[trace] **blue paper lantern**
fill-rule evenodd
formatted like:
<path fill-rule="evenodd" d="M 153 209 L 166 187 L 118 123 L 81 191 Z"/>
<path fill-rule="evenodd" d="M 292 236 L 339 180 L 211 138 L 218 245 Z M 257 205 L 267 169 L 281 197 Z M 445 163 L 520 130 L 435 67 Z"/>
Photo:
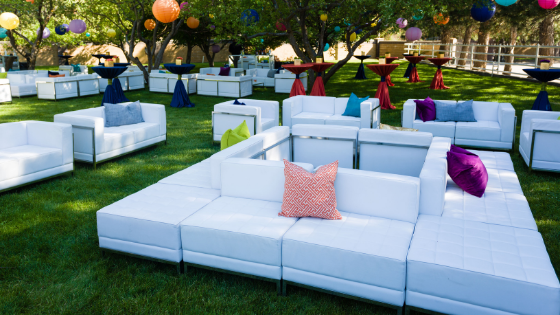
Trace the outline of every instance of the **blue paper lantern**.
<path fill-rule="evenodd" d="M 360 34 L 362 31 L 362 29 L 356 29 L 355 32 L 356 34 Z"/>
<path fill-rule="evenodd" d="M 326 43 L 324 47 L 324 51 L 328 51 L 330 47 L 329 43 Z"/>
<path fill-rule="evenodd" d="M 260 18 L 259 15 L 256 10 L 252 9 L 247 9 L 249 10 L 246 10 L 242 13 L 241 20 L 245 22 L 246 24 L 246 26 L 250 26 L 255 23 L 259 22 Z"/>
<path fill-rule="evenodd" d="M 55 31 L 56 34 L 59 35 L 65 35 L 67 31 L 66 27 L 63 25 L 58 25 L 60 26 L 56 26 Z"/>
<path fill-rule="evenodd" d="M 484 0 L 476 2 L 472 7 L 471 10 L 471 15 L 474 20 L 481 22 L 485 22 L 489 20 L 494 16 L 496 9 L 496 7 L 494 3 L 493 3 L 489 0 Z"/>
<path fill-rule="evenodd" d="M 424 15 L 422 10 L 418 9 L 413 17 L 414 18 L 412 19 L 417 21 L 423 19 Z"/>
<path fill-rule="evenodd" d="M 7 36 L 7 29 L 1 28 L 0 29 L 0 39 L 6 38 Z"/>
<path fill-rule="evenodd" d="M 264 43 L 264 39 L 261 38 L 260 41 L 262 43 Z"/>
<path fill-rule="evenodd" d="M 518 1 L 516 0 L 495 0 L 496 3 L 502 6 L 509 6 L 516 3 Z"/>
<path fill-rule="evenodd" d="M 91 35 L 89 32 L 85 34 L 87 36 L 85 37 L 90 37 Z"/>
<path fill-rule="evenodd" d="M 339 26 L 335 26 L 334 29 L 335 32 L 340 32 L 341 28 Z"/>

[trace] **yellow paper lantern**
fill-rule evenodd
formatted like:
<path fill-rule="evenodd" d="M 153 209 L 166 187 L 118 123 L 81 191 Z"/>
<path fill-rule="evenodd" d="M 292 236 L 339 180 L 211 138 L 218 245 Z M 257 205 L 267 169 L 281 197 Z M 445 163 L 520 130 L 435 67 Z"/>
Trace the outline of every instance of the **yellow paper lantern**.
<path fill-rule="evenodd" d="M 144 25 L 147 30 L 153 30 L 155 27 L 156 26 L 156 22 L 152 19 L 149 19 L 145 21 Z"/>
<path fill-rule="evenodd" d="M 178 3 L 174 0 L 156 0 L 153 5 L 152 10 L 154 15 L 157 20 L 163 23 L 170 23 L 176 20 L 179 16 L 180 12 L 180 8 Z"/>
<path fill-rule="evenodd" d="M 196 29 L 199 25 L 199 20 L 193 17 L 189 17 L 187 20 L 187 26 L 192 29 Z"/>
<path fill-rule="evenodd" d="M 19 18 L 14 14 L 9 12 L 5 12 L 1 14 L 0 15 L 0 26 L 1 26 L 6 29 L 11 30 L 16 28 L 19 24 Z"/>
<path fill-rule="evenodd" d="M 375 27 L 377 24 L 378 23 L 373 23 L 372 22 L 371 27 Z"/>
<path fill-rule="evenodd" d="M 116 31 L 112 29 L 109 29 L 107 32 L 107 36 L 111 38 L 115 37 L 116 35 Z"/>
<path fill-rule="evenodd" d="M 355 32 L 354 31 L 351 35 L 350 33 L 349 39 L 351 42 L 355 41 L 357 36 Z"/>
<path fill-rule="evenodd" d="M 326 20 L 327 22 L 327 14 L 321 14 L 320 17 L 321 21 L 325 22 Z"/>
<path fill-rule="evenodd" d="M 213 14 L 209 14 L 209 16 L 212 20 L 214 17 L 214 15 Z"/>

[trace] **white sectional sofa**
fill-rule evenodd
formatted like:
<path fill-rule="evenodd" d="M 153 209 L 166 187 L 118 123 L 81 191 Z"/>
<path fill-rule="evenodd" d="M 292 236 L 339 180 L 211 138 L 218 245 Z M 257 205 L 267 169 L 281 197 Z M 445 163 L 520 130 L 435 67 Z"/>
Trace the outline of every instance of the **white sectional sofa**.
<path fill-rule="evenodd" d="M 117 77 L 120 81 L 123 91 L 132 90 L 145 89 L 145 81 L 144 77 L 143 72 L 139 71 L 126 71 Z M 104 93 L 108 83 L 108 79 L 99 78 L 99 83 L 100 91 Z"/>
<path fill-rule="evenodd" d="M 98 212 L 100 247 L 177 264 L 181 270 L 181 260 L 188 266 L 216 269 L 275 282 L 285 295 L 289 285 L 301 286 L 387 306 L 401 313 L 406 303 L 406 309 L 455 314 L 558 314 L 560 310 L 560 285 L 514 171 L 511 159 L 508 153 L 472 151 L 480 156 L 489 173 L 488 187 L 482 199 L 458 191 L 453 181 L 447 178 L 447 156 L 452 140 L 423 133 L 361 129 L 358 135 L 361 166 L 375 168 L 380 159 L 391 159 L 384 172 L 339 168 L 335 184 L 337 205 L 343 220 L 326 220 L 314 218 L 293 219 L 278 216 L 282 202 L 284 178 L 282 159 L 291 157 L 290 130 L 285 126 L 271 128 L 210 157 Z M 405 145 L 402 150 L 391 150 L 390 145 Z M 308 172 L 316 165 L 300 163 Z M 112 243 L 101 241 L 102 237 L 113 239 Z M 189 201 L 181 199 L 183 190 Z M 125 225 L 127 233 L 118 232 Z M 317 155 L 324 154 L 324 150 L 316 150 Z"/>
<path fill-rule="evenodd" d="M 508 150 L 512 150 L 514 145 L 515 137 L 516 116 L 513 106 L 509 103 L 481 102 L 473 101 L 473 109 L 476 122 L 442 122 L 430 121 L 424 122 L 416 115 L 416 105 L 413 99 L 408 99 L 403 106 L 401 125 L 406 128 L 412 128 L 431 133 L 435 136 L 451 138 L 454 144 L 464 146 Z M 456 104 L 456 101 L 441 101 Z"/>
<path fill-rule="evenodd" d="M 284 72 L 275 75 L 275 81 L 274 85 L 275 89 L 275 93 L 290 93 L 294 82 L 296 78 L 295 74 L 286 71 L 282 71 Z M 305 91 L 307 91 L 308 76 L 306 72 L 300 74 L 300 79 L 303 85 Z"/>
<path fill-rule="evenodd" d="M 282 105 L 283 125 L 292 128 L 293 125 L 298 124 L 340 125 L 345 126 L 352 126 L 360 128 L 379 128 L 381 116 L 381 111 L 378 99 L 372 98 L 361 103 L 361 117 L 342 116 L 346 108 L 348 98 L 321 97 L 315 96 L 296 96 L 284 100 Z"/>
<path fill-rule="evenodd" d="M 80 65 L 80 71 L 78 72 L 74 71 L 74 70 L 73 66 L 61 65 L 59 67 L 59 71 L 69 72 L 70 76 L 82 75 L 86 75 L 89 74 L 88 69 L 89 68 L 85 65 Z"/>
<path fill-rule="evenodd" d="M 245 120 L 251 134 L 254 135 L 273 127 L 279 125 L 279 103 L 276 101 L 269 101 L 246 99 L 239 99 L 238 101 L 246 105 L 233 105 L 234 101 L 228 101 L 214 105 L 214 110 L 212 113 L 212 129 L 213 141 L 220 141 L 224 133 L 229 129 L 233 129 L 239 125 Z"/>
<path fill-rule="evenodd" d="M 48 77 L 48 71 L 37 72 L 29 71 L 16 71 L 13 73 L 8 73 L 7 77 L 10 82 L 11 88 L 11 92 L 13 97 L 20 97 L 33 95 L 37 95 L 37 91 L 35 82 L 37 78 L 44 78 Z"/>
<path fill-rule="evenodd" d="M 208 67 L 204 68 L 200 68 L 198 72 L 202 75 L 212 74 L 218 77 L 221 70 L 221 68 L 219 67 Z M 232 68 L 230 67 L 229 77 L 230 76 L 235 77 L 244 75 L 244 69 L 238 68 Z"/>
<path fill-rule="evenodd" d="M 9 79 L 0 79 L 0 103 L 8 102 L 12 102 L 11 86 L 10 83 Z"/>
<path fill-rule="evenodd" d="M 22 121 L 18 122 L 0 124 L 0 192 L 5 191 L 42 180 L 74 172 L 72 138 L 72 129 L 69 124 L 35 121 Z"/>
<path fill-rule="evenodd" d="M 156 104 L 141 103 L 142 113 L 144 122 L 136 124 L 113 127 L 105 127 L 105 111 L 103 106 L 99 107 L 74 111 L 55 115 L 53 120 L 57 122 L 72 124 L 74 136 L 74 160 L 90 163 L 96 168 L 97 163 L 118 157 L 161 142 L 165 142 L 167 134 L 166 129 L 166 119 L 165 106 Z"/>
<path fill-rule="evenodd" d="M 522 118 L 519 151 L 530 170 L 538 170 L 545 171 L 560 172 L 560 122 L 558 119 L 560 116 L 560 112 L 556 112 L 532 110 L 524 110 Z"/>
<path fill-rule="evenodd" d="M 150 92 L 174 93 L 175 86 L 178 80 L 178 75 L 169 73 L 159 73 L 159 70 L 154 70 L 150 73 L 149 82 L 149 86 Z M 182 75 L 182 80 L 189 95 L 190 94 L 196 94 L 197 90 L 197 80 L 198 74 L 188 74 Z"/>
<path fill-rule="evenodd" d="M 99 76 L 96 74 L 80 74 L 80 75 L 65 77 L 45 77 L 37 78 L 36 81 L 37 95 L 38 99 L 51 99 L 53 100 L 71 98 L 75 97 L 99 94 Z"/>
<path fill-rule="evenodd" d="M 230 72 L 230 76 L 224 76 L 203 74 L 199 74 L 197 78 L 197 93 L 200 95 L 218 96 L 227 97 L 233 97 L 238 98 L 252 95 L 252 88 L 251 77 L 245 76 L 232 76 Z"/>

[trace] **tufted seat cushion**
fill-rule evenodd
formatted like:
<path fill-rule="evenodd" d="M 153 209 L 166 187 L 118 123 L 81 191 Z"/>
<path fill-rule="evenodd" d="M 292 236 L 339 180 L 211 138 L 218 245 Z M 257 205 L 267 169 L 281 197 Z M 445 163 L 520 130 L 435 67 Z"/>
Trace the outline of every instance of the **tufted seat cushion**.
<path fill-rule="evenodd" d="M 472 150 L 468 150 L 471 152 L 479 156 L 483 163 L 487 169 L 498 169 L 505 170 L 514 171 L 513 163 L 510 154 L 505 152 L 486 151 Z"/>
<path fill-rule="evenodd" d="M 419 119 L 413 121 L 412 128 L 424 132 L 428 132 L 433 134 L 433 136 L 440 137 L 447 137 L 452 139 L 456 138 L 455 137 L 456 122 L 450 121 L 444 122 L 428 121 L 424 122 Z"/>
<path fill-rule="evenodd" d="M 292 126 L 298 124 L 315 124 L 324 125 L 327 118 L 331 117 L 333 115 L 326 113 L 306 112 L 302 112 L 292 117 Z"/>
<path fill-rule="evenodd" d="M 158 183 L 144 189 L 102 209 L 97 212 L 97 224 L 100 247 L 126 252 L 134 254 L 176 262 L 180 262 L 182 258 L 181 245 L 180 222 L 220 196 L 219 190 L 163 184 Z"/>
<path fill-rule="evenodd" d="M 442 313 L 465 314 L 501 314 L 505 313 L 528 314 L 558 314 L 560 310 L 560 285 L 548 255 L 541 235 L 537 231 L 428 215 L 420 215 L 416 225 L 407 260 L 407 285 L 406 304 Z"/>

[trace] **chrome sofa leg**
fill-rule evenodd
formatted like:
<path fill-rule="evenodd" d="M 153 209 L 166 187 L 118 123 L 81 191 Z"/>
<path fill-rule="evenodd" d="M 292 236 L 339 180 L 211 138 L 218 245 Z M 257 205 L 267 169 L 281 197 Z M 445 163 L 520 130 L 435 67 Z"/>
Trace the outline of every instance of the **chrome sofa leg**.
<path fill-rule="evenodd" d="M 282 296 L 287 296 L 287 281 L 282 281 L 282 290 L 281 292 Z"/>

